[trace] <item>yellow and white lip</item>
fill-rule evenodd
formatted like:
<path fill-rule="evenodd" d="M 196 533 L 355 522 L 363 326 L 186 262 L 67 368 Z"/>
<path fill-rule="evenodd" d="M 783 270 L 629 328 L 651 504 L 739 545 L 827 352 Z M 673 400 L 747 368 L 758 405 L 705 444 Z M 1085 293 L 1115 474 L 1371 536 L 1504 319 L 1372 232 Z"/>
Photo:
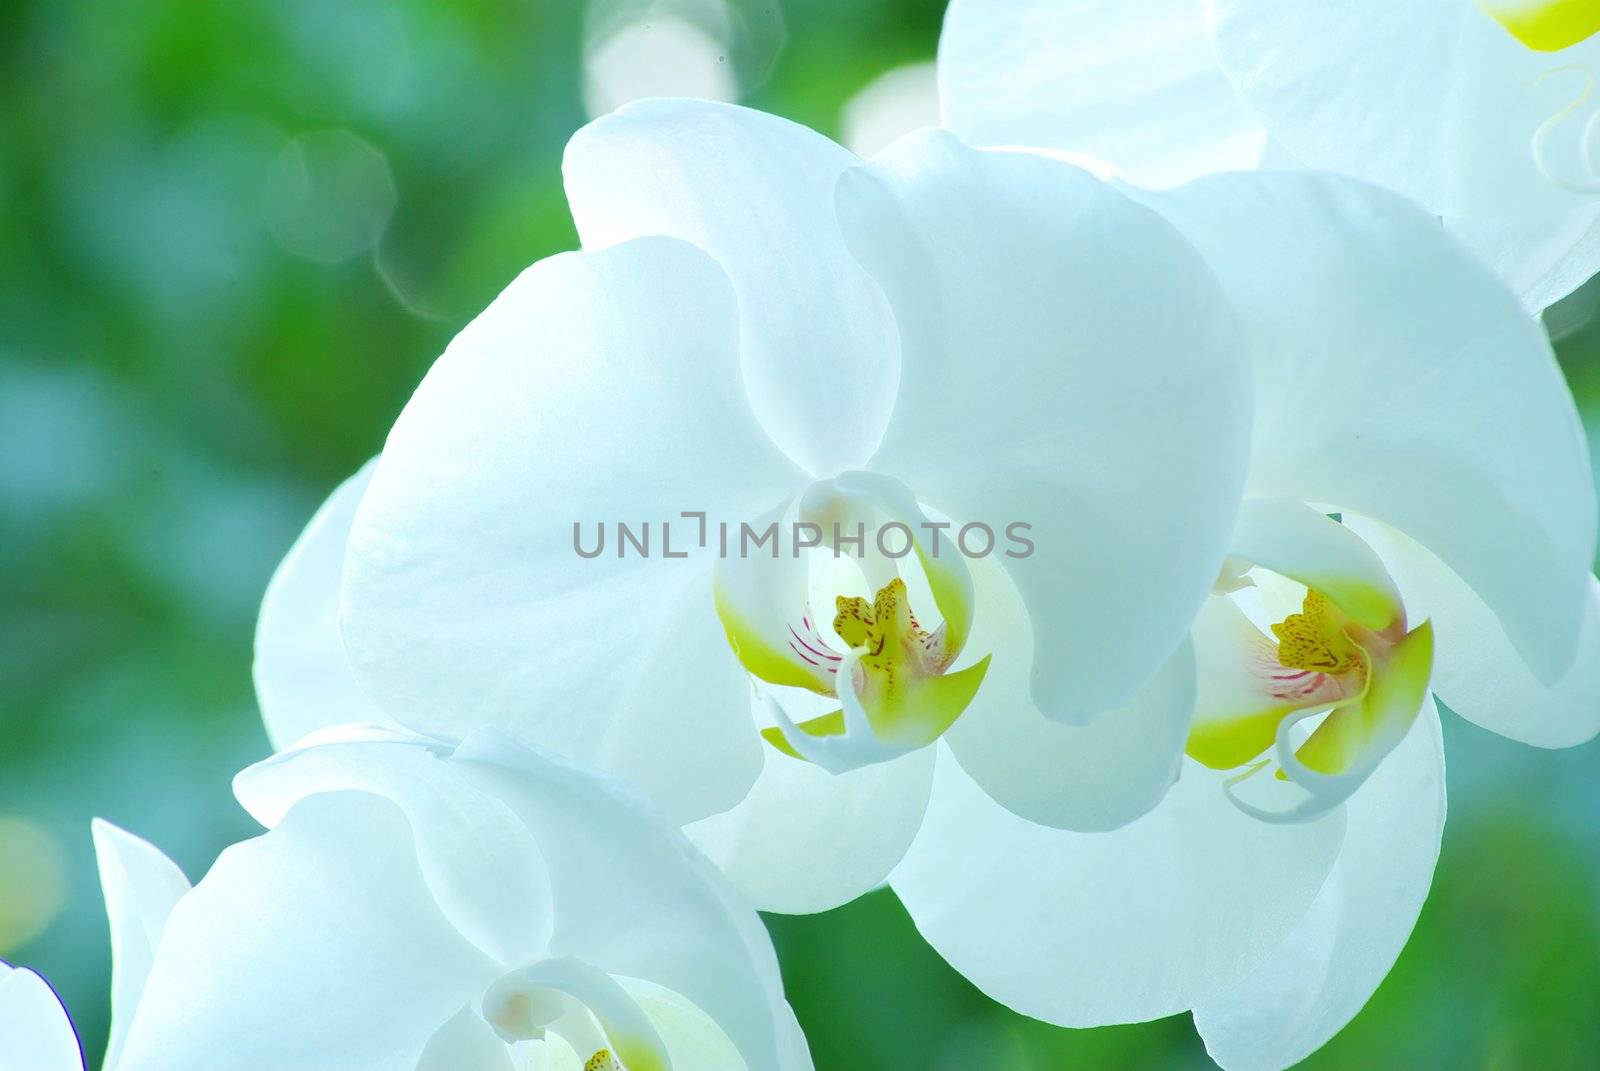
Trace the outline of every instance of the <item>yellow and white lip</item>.
<path fill-rule="evenodd" d="M 1593 0 L 1478 0 L 1479 6 L 1529 49 L 1544 52 L 1557 52 L 1577 44 L 1600 32 L 1600 5 Z"/>
<path fill-rule="evenodd" d="M 1256 567 L 1242 578 L 1235 563 L 1201 612 L 1193 632 L 1199 674 L 1195 714 L 1186 750 L 1192 758 L 1213 769 L 1240 771 L 1228 783 L 1229 794 L 1243 810 L 1270 821 L 1311 819 L 1346 799 L 1404 737 L 1425 699 L 1433 667 L 1433 631 L 1428 621 L 1409 628 L 1398 591 L 1375 553 L 1342 523 L 1298 502 L 1247 502 L 1236 538 L 1236 556 Z M 1262 627 L 1248 616 L 1239 602 L 1257 572 L 1296 593 L 1298 606 Z M 1241 786 L 1277 759 L 1276 781 L 1290 782 L 1302 791 L 1285 806 L 1269 806 L 1244 800 Z M 1304 724 L 1321 715 L 1321 721 L 1306 735 Z"/>
<path fill-rule="evenodd" d="M 912 535 L 911 551 L 895 560 L 874 552 L 872 536 L 858 561 L 839 557 L 852 551 L 825 546 L 809 551 L 780 542 L 777 556 L 719 560 L 715 581 L 715 605 L 733 650 L 752 677 L 771 685 L 802 689 L 839 700 L 838 710 L 796 723 L 772 696 L 767 707 L 775 724 L 760 735 L 782 753 L 840 772 L 901 755 L 936 741 L 970 705 L 987 671 L 989 659 L 952 671 L 970 633 L 974 609 L 971 576 L 959 553 L 934 554 L 922 534 L 926 517 L 908 488 L 886 477 L 854 471 L 810 486 L 793 508 L 780 511 L 780 541 L 788 541 L 792 521 L 814 524 L 830 536 L 835 523 L 848 532 L 863 524 L 870 534 L 889 522 L 903 525 Z"/>

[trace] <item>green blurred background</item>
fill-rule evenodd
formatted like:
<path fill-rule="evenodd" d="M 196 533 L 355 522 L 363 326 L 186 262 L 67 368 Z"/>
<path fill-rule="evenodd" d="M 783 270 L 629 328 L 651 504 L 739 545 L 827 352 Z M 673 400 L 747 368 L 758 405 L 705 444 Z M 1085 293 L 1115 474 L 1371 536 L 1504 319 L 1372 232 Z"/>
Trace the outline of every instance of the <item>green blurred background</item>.
<path fill-rule="evenodd" d="M 738 97 L 869 149 L 930 113 L 932 57 L 943 0 L 730 0 L 619 0 L 237 0 L 219 5 L 163 0 L 11 0 L 0 15 L 0 775 L 0 957 L 37 967 L 65 993 L 95 1064 L 107 1031 L 108 947 L 87 825 L 98 814 L 154 840 L 197 878 L 224 844 L 255 832 L 229 794 L 230 774 L 266 753 L 249 678 L 254 612 L 271 570 L 325 493 L 378 449 L 388 425 L 448 338 L 527 263 L 575 244 L 559 181 L 561 146 L 586 115 L 636 94 L 676 89 Z M 1434 894 L 1401 961 L 1363 1015 L 1307 1067 L 1596 1067 L 1600 1044 L 1600 744 L 1552 755 L 1518 747 L 1448 718 L 1451 816 Z M 922 944 L 893 896 L 882 891 L 826 916 L 771 919 L 791 993 L 822 1070 L 1209 1067 L 1186 1016 L 1132 1027 L 1067 1032 L 1014 1016 L 978 995 Z M 1600 428 L 1600 292 L 1590 286 L 1548 317 L 1591 429 Z"/>

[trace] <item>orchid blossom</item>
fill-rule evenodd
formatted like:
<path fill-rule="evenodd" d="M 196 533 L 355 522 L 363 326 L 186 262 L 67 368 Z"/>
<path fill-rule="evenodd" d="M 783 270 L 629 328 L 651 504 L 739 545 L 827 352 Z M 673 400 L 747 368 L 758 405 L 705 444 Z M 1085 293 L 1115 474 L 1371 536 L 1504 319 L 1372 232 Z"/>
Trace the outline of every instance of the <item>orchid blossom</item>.
<path fill-rule="evenodd" d="M 1592 574 L 1597 516 L 1593 480 L 1579 417 L 1543 333 L 1508 290 L 1425 213 L 1396 195 L 1331 175 L 1237 173 L 1141 196 L 1205 254 L 1241 315 L 1253 362 L 1254 425 L 1247 490 L 1222 570 L 1192 632 L 1199 682 L 1185 768 L 1175 790 L 1152 812 L 1121 830 L 1090 837 L 1028 824 L 994 803 L 957 763 L 940 762 L 925 825 L 891 881 L 924 935 L 958 969 L 996 999 L 1039 1019 L 1074 1026 L 1139 1021 L 1190 1010 L 1213 1058 L 1232 1071 L 1286 1068 L 1313 1052 L 1359 1011 L 1402 949 L 1431 884 L 1445 813 L 1444 758 L 1432 692 L 1476 724 L 1536 747 L 1569 747 L 1600 730 L 1600 591 Z"/>
<path fill-rule="evenodd" d="M 1113 829 L 1155 806 L 1176 776 L 1196 692 L 1188 626 L 1208 596 L 1236 514 L 1248 447 L 1247 355 L 1232 311 L 1207 264 L 1158 214 L 1070 163 L 1030 153 L 975 152 L 941 131 L 911 136 L 868 164 L 811 131 L 755 111 L 694 101 L 635 104 L 578 132 L 566 152 L 566 186 L 585 249 L 533 265 L 450 344 L 399 418 L 378 461 L 330 500 L 275 579 L 258 631 L 257 679 L 269 726 L 280 745 L 316 724 L 330 680 L 391 722 L 449 740 L 487 723 L 631 781 L 664 808 L 761 907 L 805 912 L 844 902 L 883 881 L 921 825 L 938 749 L 948 746 L 996 798 L 1031 820 L 1071 829 Z M 654 528 L 653 555 L 618 540 L 593 558 L 575 536 L 602 523 Z M 985 546 L 975 524 L 1026 533 L 1028 542 Z M 772 542 L 750 549 L 739 541 L 772 528 Z"/>
<path fill-rule="evenodd" d="M 385 729 L 347 730 L 247 769 L 235 781 L 236 794 L 269 832 L 228 849 L 192 891 L 178 869 L 152 846 L 104 822 L 94 828 L 114 950 L 113 1021 L 105 1071 L 402 1068 L 420 1071 L 789 1071 L 812 1066 L 783 992 L 765 929 L 678 832 L 616 786 L 486 731 L 452 747 Z M 70 1071 L 58 1064 L 24 1064 L 28 1071 Z"/>
<path fill-rule="evenodd" d="M 1582 0 L 1228 0 L 954 0 L 947 15 L 938 64 L 946 124 L 972 144 L 1048 146 L 1102 156 L 1141 183 L 1165 187 L 1217 170 L 1301 165 L 1363 178 L 1405 194 L 1436 214 L 1537 312 L 1600 271 L 1600 99 L 1594 92 L 1600 57 L 1600 6 Z"/>
<path fill-rule="evenodd" d="M 1314 1049 L 1357 1012 L 1403 945 L 1431 880 L 1444 813 L 1443 759 L 1431 692 L 1478 723 L 1537 746 L 1567 746 L 1594 735 L 1600 668 L 1592 472 L 1574 407 L 1543 334 L 1506 287 L 1423 211 L 1396 195 L 1349 179 L 1287 172 L 1218 176 L 1158 194 L 1106 181 L 1045 152 L 973 150 L 938 132 L 912 134 L 864 165 L 798 129 L 737 108 L 658 101 L 598 122 L 574 139 L 566 174 L 588 251 L 537 264 L 451 345 L 400 418 L 379 460 L 331 499 L 279 573 L 258 634 L 269 725 L 297 687 L 271 663 L 294 650 L 398 724 L 447 736 L 484 720 L 636 780 L 762 908 L 814 911 L 866 890 L 885 872 L 934 947 L 979 986 L 1016 1010 L 1068 1026 L 1133 1021 L 1194 1008 L 1212 1051 L 1229 1067 L 1280 1067 Z M 671 560 L 578 557 L 551 520 L 675 517 L 686 510 L 783 532 L 772 556 L 717 555 L 715 537 Z M 940 558 L 919 541 L 893 561 L 786 533 L 897 522 L 910 531 L 1012 515 L 1035 521 L 1036 559 Z M 897 367 L 898 390 L 857 458 L 831 452 L 860 419 L 875 368 Z M 1240 497 L 1215 482 L 1239 426 L 1248 442 Z M 810 200 L 792 191 L 807 145 L 831 160 Z M 1198 601 L 1172 595 L 1196 554 L 1205 562 Z M 1180 601 L 1188 640 L 1172 646 L 1163 628 Z M 1230 499 L 1225 535 L 1211 538 L 1209 505 Z M 319 639 L 300 649 L 291 622 L 318 622 Z M 872 339 L 893 341 L 894 361 L 865 360 Z M 878 301 L 888 321 L 840 317 Z M 1200 500 L 1191 462 L 1213 465 Z"/>

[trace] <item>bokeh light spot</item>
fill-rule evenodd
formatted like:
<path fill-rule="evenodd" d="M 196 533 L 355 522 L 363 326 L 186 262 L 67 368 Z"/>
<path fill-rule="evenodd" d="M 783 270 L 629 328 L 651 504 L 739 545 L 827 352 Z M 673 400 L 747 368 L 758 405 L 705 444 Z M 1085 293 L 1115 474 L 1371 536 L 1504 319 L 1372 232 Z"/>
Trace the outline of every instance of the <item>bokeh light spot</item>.
<path fill-rule="evenodd" d="M 625 20 L 598 29 L 585 45 L 583 102 L 589 117 L 598 117 L 634 100 L 665 95 L 734 102 L 741 93 L 730 55 L 727 13 L 718 4 L 708 9 L 709 15 L 694 20 L 676 13 L 665 5 L 654 5 Z"/>
<path fill-rule="evenodd" d="M 52 835 L 32 822 L 13 816 L 0 816 L 0 954 L 5 954 L 31 940 L 43 932 L 65 905 L 66 867 L 61 847 Z"/>
<path fill-rule="evenodd" d="M 940 124 L 939 101 L 934 62 L 925 62 L 898 67 L 880 75 L 845 103 L 841 123 L 844 144 L 859 156 L 870 157 L 899 137 L 914 130 Z"/>
<path fill-rule="evenodd" d="M 269 227 L 279 244 L 293 255 L 325 263 L 336 263 L 373 249 L 387 227 L 398 198 L 388 160 L 373 144 L 345 129 L 309 132 L 290 141 L 268 169 L 264 187 L 264 209 Z"/>

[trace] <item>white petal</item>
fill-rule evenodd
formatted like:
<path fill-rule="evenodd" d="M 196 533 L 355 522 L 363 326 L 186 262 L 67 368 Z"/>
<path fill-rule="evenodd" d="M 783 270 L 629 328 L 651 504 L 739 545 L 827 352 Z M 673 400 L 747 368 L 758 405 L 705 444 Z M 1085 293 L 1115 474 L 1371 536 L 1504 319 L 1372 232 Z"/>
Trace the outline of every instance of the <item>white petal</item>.
<path fill-rule="evenodd" d="M 523 963 L 547 946 L 553 925 L 552 882 L 536 840 L 517 815 L 446 756 L 448 752 L 416 740 L 394 739 L 331 743 L 290 751 L 251 766 L 235 777 L 234 790 L 243 807 L 265 826 L 276 827 L 298 802 L 319 793 L 358 791 L 385 797 L 406 813 L 424 877 L 441 910 L 461 934 L 499 964 Z"/>
<path fill-rule="evenodd" d="M 782 1055 L 781 1067 L 795 1071 L 814 1071 L 814 1063 L 810 1054 L 808 1042 L 791 1006 L 785 1003 L 778 1010 L 780 1040 L 779 1044 Z"/>
<path fill-rule="evenodd" d="M 70 1019 L 58 996 L 43 978 L 31 970 L 13 968 L 0 962 L 0 1071 L 84 1071 L 84 1062 L 81 1047 Z"/>
<path fill-rule="evenodd" d="M 392 803 L 361 792 L 318 795 L 298 804 L 272 832 L 226 850 L 204 880 L 180 902 L 170 917 L 118 1071 L 258 1071 L 265 1067 L 291 1067 L 299 1071 L 345 1071 L 357 1067 L 413 1068 L 433 1033 L 455 1014 L 465 997 L 480 992 L 497 974 L 493 964 L 451 928 L 434 904 L 419 868 L 405 817 Z"/>
<path fill-rule="evenodd" d="M 741 798 L 758 771 L 758 748 L 745 716 L 746 680 L 717 622 L 699 523 L 679 513 L 704 510 L 709 519 L 748 520 L 799 487 L 799 477 L 759 430 L 738 380 L 734 296 L 710 258 L 673 239 L 643 239 L 604 252 L 553 257 L 528 270 L 452 343 L 399 417 L 355 519 L 345 577 L 344 638 L 362 685 L 397 721 L 430 735 L 458 739 L 475 726 L 496 725 L 635 782 L 683 821 L 724 809 Z M 651 525 L 651 556 L 618 557 L 615 537 L 600 558 L 584 559 L 574 549 L 575 524 L 587 550 L 598 524 Z M 666 559 L 662 523 L 671 519 L 672 554 L 691 553 L 689 560 Z"/>
<path fill-rule="evenodd" d="M 1600 612 L 1600 583 L 1592 576 L 1586 580 L 1587 608 L 1576 661 L 1566 675 L 1553 686 L 1542 685 L 1529 671 L 1507 637 L 1504 629 L 1478 596 L 1433 555 L 1391 528 L 1353 517 L 1347 522 L 1378 548 L 1397 577 L 1413 617 L 1432 619 L 1437 635 L 1433 688 L 1451 709 L 1480 726 L 1523 743 L 1546 748 L 1563 748 L 1585 743 L 1600 732 Z"/>
<path fill-rule="evenodd" d="M 562 1037 L 548 1033 L 542 1045 L 533 1047 L 527 1054 L 527 1068 L 517 1068 L 516 1071 L 583 1071 L 584 1057 L 580 1056 Z"/>
<path fill-rule="evenodd" d="M 894 321 L 880 291 L 844 249 L 833 207 L 834 186 L 840 173 L 860 161 L 840 146 L 798 124 L 754 110 L 702 101 L 656 100 L 637 103 L 587 126 L 570 140 L 563 165 L 568 199 L 585 248 L 592 249 L 648 234 L 668 235 L 691 241 L 716 257 L 738 293 L 740 343 L 745 380 L 752 404 L 771 436 L 795 462 L 817 477 L 861 466 L 876 447 L 891 407 L 899 357 Z"/>
<path fill-rule="evenodd" d="M 1024 145 L 1084 152 L 1116 164 L 1142 185 L 1166 187 L 1212 171 L 1248 169 L 1259 163 L 1267 140 L 1265 132 L 1224 75 L 1208 37 L 1201 0 L 955 0 L 947 12 L 938 52 L 941 99 L 946 125 L 972 145 Z"/>
<path fill-rule="evenodd" d="M 1409 936 L 1429 891 L 1445 819 L 1444 755 L 1436 709 L 1429 702 L 1404 741 L 1346 804 L 1347 826 L 1343 850 L 1306 916 L 1250 974 L 1198 1003 L 1193 1016 L 1212 1058 L 1229 1071 L 1274 1071 L 1295 1064 L 1317 1050 L 1359 1012 L 1394 963 Z"/>
<path fill-rule="evenodd" d="M 138 1007 L 160 938 L 172 909 L 191 886 L 181 870 L 156 847 L 100 819 L 93 820 L 92 830 L 100 878 L 108 918 L 112 955 L 112 1020 L 104 1071 L 114 1071 L 126 1041 L 127 1030 Z"/>
<path fill-rule="evenodd" d="M 785 1007 L 771 944 L 752 909 L 736 901 L 714 871 L 663 818 L 624 786 L 535 753 L 503 733 L 484 730 L 453 750 L 417 739 L 360 740 L 303 748 L 257 764 L 236 779 L 236 794 L 259 820 L 272 825 L 308 797 L 353 789 L 387 796 L 407 811 L 430 886 L 457 924 L 474 923 L 475 932 L 497 923 L 508 934 L 520 923 L 542 935 L 516 952 L 504 943 L 496 950 L 503 963 L 533 962 L 544 956 L 572 956 L 597 968 L 663 984 L 695 1002 L 745 1047 L 772 1044 Z M 531 862 L 519 854 L 525 846 L 543 860 L 549 891 L 530 888 Z"/>
<path fill-rule="evenodd" d="M 1147 1020 L 1183 1011 L 1249 970 L 1304 915 L 1339 851 L 1344 825 L 1341 811 L 1299 826 L 1271 825 L 1247 817 L 1224 797 L 1218 775 L 1188 762 L 1178 783 L 1155 810 L 1116 832 L 1083 835 L 1029 824 L 990 801 L 948 755 L 941 755 L 926 825 L 891 881 L 925 939 L 983 992 L 1018 1012 L 1064 1026 L 1090 1026 Z"/>
<path fill-rule="evenodd" d="M 921 824 L 932 779 L 934 752 L 926 747 L 894 760 L 834 774 L 766 747 L 763 771 L 748 796 L 733 809 L 687 826 L 685 832 L 739 890 L 761 910 L 800 914 L 827 910 L 843 904 L 882 884 L 903 856 Z"/>
<path fill-rule="evenodd" d="M 1277 139 L 1310 168 L 1339 171 L 1390 187 L 1413 198 L 1465 240 L 1535 311 L 1552 303 L 1600 270 L 1600 197 L 1563 188 L 1541 170 L 1530 147 L 1540 127 L 1573 102 L 1600 63 L 1600 37 L 1555 55 L 1533 51 L 1519 43 L 1476 4 L 1385 0 L 1211 0 L 1218 54 L 1234 83 Z M 1551 131 L 1549 170 L 1560 180 L 1582 185 L 1596 182 L 1580 160 L 1585 108 Z"/>
<path fill-rule="evenodd" d="M 1011 523 L 1030 524 L 1035 553 L 1003 560 L 1017 581 L 1036 633 L 1033 697 L 1046 714 L 1076 721 L 1127 702 L 1178 647 L 1220 567 L 1237 505 L 1247 452 L 1249 393 L 1246 364 L 1229 309 L 1205 265 L 1173 229 L 1114 189 L 1064 162 L 1033 154 L 969 150 L 948 134 L 927 132 L 904 138 L 872 164 L 841 179 L 839 201 L 848 241 L 890 293 L 906 345 L 900 397 L 874 469 L 902 479 L 928 506 L 961 524 L 988 523 L 997 535 L 997 555 L 1013 551 L 1004 531 Z"/>
<path fill-rule="evenodd" d="M 1021 817 L 1045 825 L 1088 832 L 1116 829 L 1153 808 L 1177 779 L 1195 695 L 1195 665 L 1189 645 L 1182 646 L 1128 707 L 1103 713 L 1088 725 L 1073 727 L 1047 718 L 1034 706 L 1028 688 L 1034 646 L 1027 615 L 1013 582 L 1001 567 L 987 559 L 972 562 L 978 609 L 969 650 L 976 655 L 993 652 L 990 669 L 972 704 L 944 737 L 956 758 L 987 795 Z"/>
<path fill-rule="evenodd" d="M 415 1071 L 518 1071 L 514 1067 L 507 1047 L 476 1009 L 477 1001 L 465 1006 L 430 1038 L 415 1067 Z"/>
<path fill-rule="evenodd" d="M 283 750 L 314 730 L 341 724 L 390 722 L 365 694 L 352 672 L 339 632 L 338 613 L 346 547 L 353 516 L 372 475 L 375 459 L 341 484 L 320 507 L 275 572 L 264 597 L 256 628 L 253 672 L 257 696 L 269 738 L 275 750 Z"/>
<path fill-rule="evenodd" d="M 735 896 L 708 862 L 672 827 L 623 788 L 541 756 L 499 732 L 474 733 L 456 752 L 456 759 L 506 802 L 531 829 L 551 871 L 557 923 L 549 955 L 570 955 L 604 971 L 661 985 L 692 1002 L 720 1026 L 752 1067 L 787 1067 L 777 1056 L 784 1043 L 782 985 L 770 940 L 755 911 Z"/>
<path fill-rule="evenodd" d="M 1574 657 L 1595 544 L 1595 497 L 1583 432 L 1573 401 L 1542 331 L 1504 288 L 1423 212 L 1395 195 L 1333 176 L 1281 172 L 1213 177 L 1166 194 L 1147 197 L 1204 252 L 1238 306 L 1255 356 L 1256 415 L 1250 490 L 1255 495 L 1296 499 L 1376 517 L 1409 534 L 1447 562 L 1493 610 L 1536 677 L 1559 680 Z"/>

